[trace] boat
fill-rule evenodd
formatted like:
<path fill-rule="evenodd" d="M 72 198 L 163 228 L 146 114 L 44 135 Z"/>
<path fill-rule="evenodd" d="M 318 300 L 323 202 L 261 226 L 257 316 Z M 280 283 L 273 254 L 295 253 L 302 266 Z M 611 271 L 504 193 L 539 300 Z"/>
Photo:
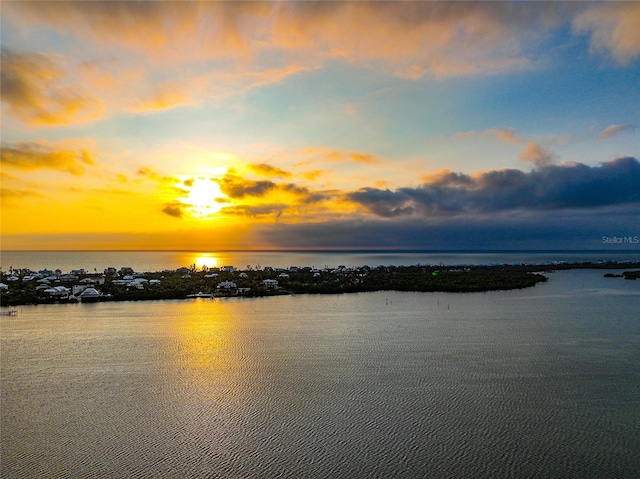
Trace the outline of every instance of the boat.
<path fill-rule="evenodd" d="M 5 311 L 1 311 L 0 313 L 0 316 L 15 316 L 19 313 L 18 312 L 17 310 L 9 310 Z"/>

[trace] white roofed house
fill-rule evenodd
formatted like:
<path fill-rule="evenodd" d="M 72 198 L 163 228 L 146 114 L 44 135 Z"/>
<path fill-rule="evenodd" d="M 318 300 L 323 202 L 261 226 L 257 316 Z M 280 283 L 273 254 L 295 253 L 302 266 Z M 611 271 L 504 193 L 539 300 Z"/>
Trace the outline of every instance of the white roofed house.
<path fill-rule="evenodd" d="M 76 296 L 80 294 L 90 286 L 87 284 L 79 284 L 77 285 L 73 285 L 71 295 L 72 293 L 75 297 Z"/>
<path fill-rule="evenodd" d="M 227 290 L 236 289 L 238 285 L 234 282 L 230 281 L 224 281 L 219 283 L 218 282 L 217 289 L 220 290 Z"/>
<path fill-rule="evenodd" d="M 68 297 L 71 291 L 70 289 L 63 286 L 55 286 L 44 290 L 43 292 L 51 297 L 61 298 L 65 298 Z"/>
<path fill-rule="evenodd" d="M 90 287 L 85 289 L 85 290 L 81 292 L 80 297 L 81 302 L 95 302 L 99 301 L 102 296 L 102 294 L 94 288 Z"/>

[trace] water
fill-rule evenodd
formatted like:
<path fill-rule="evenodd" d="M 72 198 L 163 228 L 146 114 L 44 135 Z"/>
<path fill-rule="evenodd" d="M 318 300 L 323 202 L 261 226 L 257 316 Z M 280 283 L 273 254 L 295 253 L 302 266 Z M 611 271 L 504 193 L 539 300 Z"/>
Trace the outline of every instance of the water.
<path fill-rule="evenodd" d="M 335 267 L 342 265 L 353 267 L 361 266 L 430 264 L 467 265 L 538 263 L 550 263 L 554 261 L 618 261 L 631 260 L 640 261 L 640 251 L 607 250 L 603 251 L 499 251 L 495 252 L 399 251 L 236 251 L 210 252 L 148 251 L 3 251 L 0 255 L 0 264 L 5 272 L 11 268 L 28 268 L 36 271 L 46 268 L 54 270 L 58 267 L 64 272 L 82 268 L 90 272 L 96 270 L 100 272 L 106 268 L 128 266 L 137 271 L 157 271 L 195 265 L 199 268 L 229 266 L 243 269 L 247 267 L 266 266 L 286 268 L 293 266 Z"/>
<path fill-rule="evenodd" d="M 604 271 L 577 270 L 552 273 L 548 282 L 525 290 L 471 294 L 381 292 L 331 296 L 302 295 L 264 298 L 21 306 L 17 317 L 1 317 L 1 453 L 3 478 L 175 477 L 236 478 L 308 477 L 561 478 L 635 478 L 640 468 L 640 282 L 602 278 Z"/>

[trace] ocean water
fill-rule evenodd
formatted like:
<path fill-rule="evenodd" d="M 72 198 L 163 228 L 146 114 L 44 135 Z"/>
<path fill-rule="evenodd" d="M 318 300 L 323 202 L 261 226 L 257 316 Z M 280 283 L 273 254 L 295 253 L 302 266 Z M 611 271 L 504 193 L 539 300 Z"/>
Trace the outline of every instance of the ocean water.
<path fill-rule="evenodd" d="M 16 317 L 0 317 L 1 378 L 1 478 L 275 478 L 372 478 L 637 478 L 640 463 L 640 281 L 602 278 L 604 271 L 572 270 L 550 274 L 550 281 L 525 290 L 464 294 L 381 292 L 331 296 L 307 295 L 261 298 L 22 306 Z"/>
<path fill-rule="evenodd" d="M 554 261 L 618 261 L 631 260 L 640 261 L 640 250 L 619 250 L 612 249 L 600 251 L 495 251 L 491 252 L 473 251 L 269 251 L 233 251 L 211 252 L 157 251 L 0 251 L 0 265 L 5 272 L 12 268 L 28 268 L 36 271 L 46 268 L 53 270 L 59 268 L 64 272 L 82 268 L 90 272 L 96 271 L 101 272 L 106 268 L 128 266 L 142 272 L 159 271 L 194 265 L 198 268 L 207 267 L 233 266 L 240 269 L 270 266 L 285 268 L 292 266 L 336 267 L 342 265 L 353 267 L 363 266 L 428 264 L 467 265 L 538 263 L 550 263 Z"/>

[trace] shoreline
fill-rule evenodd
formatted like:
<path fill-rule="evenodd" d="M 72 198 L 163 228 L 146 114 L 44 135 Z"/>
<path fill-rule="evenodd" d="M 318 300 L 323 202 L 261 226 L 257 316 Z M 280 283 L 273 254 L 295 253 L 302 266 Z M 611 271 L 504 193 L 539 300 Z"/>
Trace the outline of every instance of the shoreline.
<path fill-rule="evenodd" d="M 474 292 L 505 291 L 532 287 L 548 280 L 546 274 L 569 269 L 602 269 L 631 270 L 640 267 L 640 262 L 609 262 L 560 263 L 478 266 L 438 266 L 432 265 L 360 267 L 351 269 L 343 266 L 333 269 L 318 270 L 310 267 L 273 268 L 238 270 L 233 267 L 195 269 L 195 267 L 153 272 L 136 273 L 130 268 L 108 268 L 101 274 L 77 270 L 64 275 L 60 270 L 50 271 L 13 270 L 8 273 L 0 272 L 0 305 L 12 307 L 18 305 L 118 301 L 179 300 L 195 298 L 258 297 L 297 294 L 341 294 L 380 291 L 447 292 Z M 614 278 L 637 279 L 640 275 L 640 270 L 606 276 Z"/>

